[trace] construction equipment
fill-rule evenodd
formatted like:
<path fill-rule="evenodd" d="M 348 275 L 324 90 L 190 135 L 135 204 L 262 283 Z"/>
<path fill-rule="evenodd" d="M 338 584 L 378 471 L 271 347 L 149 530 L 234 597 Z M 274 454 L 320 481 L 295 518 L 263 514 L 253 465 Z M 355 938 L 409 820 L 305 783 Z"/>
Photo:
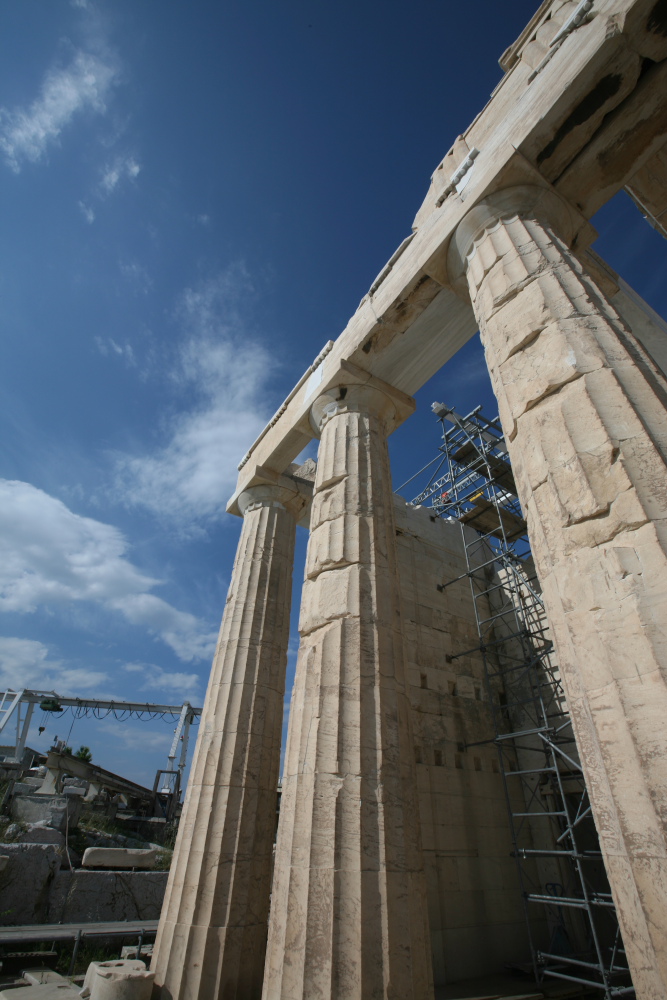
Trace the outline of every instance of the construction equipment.
<path fill-rule="evenodd" d="M 467 577 L 470 583 L 479 643 L 476 649 L 482 658 L 508 812 L 536 979 L 562 980 L 600 991 L 605 999 L 634 996 L 614 906 L 604 868 L 584 778 L 538 582 L 533 569 L 527 532 L 500 421 L 484 417 L 479 406 L 464 417 L 440 402 L 431 407 L 441 423 L 442 439 L 438 456 L 421 471 L 436 466 L 412 505 L 428 505 L 437 516 L 460 523 L 467 573 L 443 583 L 441 590 Z M 537 944 L 531 913 L 541 910 L 550 936 L 547 947 Z M 476 651 L 468 649 L 451 656 L 452 661 Z M 516 796 L 517 782 L 524 794 Z"/>
<path fill-rule="evenodd" d="M 179 706 L 151 703 L 130 702 L 100 699 L 70 698 L 62 696 L 53 691 L 23 689 L 18 691 L 8 690 L 0 693 L 0 735 L 14 723 L 16 727 L 16 739 L 13 756 L 4 758 L 9 763 L 21 763 L 35 705 L 45 712 L 59 713 L 71 710 L 75 719 L 90 716 L 100 719 L 110 716 L 116 719 L 170 717 L 176 719 L 177 723 L 167 762 L 167 767 L 158 771 L 162 786 L 159 790 L 156 781 L 155 794 L 162 797 L 169 812 L 173 813 L 183 782 L 183 774 L 186 766 L 190 729 L 200 716 L 203 709 L 191 705 L 187 701 Z M 70 764 L 68 773 L 74 773 Z M 73 759 L 68 756 L 65 760 L 69 762 Z"/>

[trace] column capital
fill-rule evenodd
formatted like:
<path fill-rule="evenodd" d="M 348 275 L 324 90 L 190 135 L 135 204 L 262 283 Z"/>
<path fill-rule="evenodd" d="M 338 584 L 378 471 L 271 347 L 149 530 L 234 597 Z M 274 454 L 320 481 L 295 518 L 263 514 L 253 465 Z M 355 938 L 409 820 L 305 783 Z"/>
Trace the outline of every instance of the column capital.
<path fill-rule="evenodd" d="M 272 485 L 257 485 L 247 489 L 240 494 L 237 500 L 238 507 L 243 516 L 259 507 L 275 507 L 286 510 L 290 500 L 294 498 L 294 494 L 278 486 Z"/>
<path fill-rule="evenodd" d="M 501 223 L 520 218 L 531 218 L 550 227 L 568 246 L 581 245 L 586 246 L 595 238 L 596 232 L 587 220 L 552 188 L 529 184 L 522 184 L 497 191 L 474 205 L 459 223 L 450 240 L 447 263 L 449 280 L 454 285 L 459 284 L 466 271 L 467 264 L 476 251 L 476 243 L 485 232 L 491 231 Z"/>
<path fill-rule="evenodd" d="M 312 479 L 299 476 L 297 467 L 292 465 L 287 473 L 279 473 L 261 466 L 255 466 L 247 484 L 242 491 L 234 494 L 227 505 L 227 512 L 242 516 L 259 506 L 277 506 L 287 510 L 298 520 L 302 519 L 312 499 L 313 487 Z"/>
<path fill-rule="evenodd" d="M 324 425 L 332 416 L 346 412 L 363 412 L 375 415 L 383 421 L 388 435 L 414 411 L 415 403 L 412 398 L 393 386 L 365 372 L 366 379 L 362 382 L 357 381 L 361 370 L 349 364 L 341 368 L 341 379 L 340 383 L 327 389 L 316 398 L 310 407 L 310 425 L 318 437 Z M 347 367 L 355 369 L 347 379 L 345 376 Z"/>

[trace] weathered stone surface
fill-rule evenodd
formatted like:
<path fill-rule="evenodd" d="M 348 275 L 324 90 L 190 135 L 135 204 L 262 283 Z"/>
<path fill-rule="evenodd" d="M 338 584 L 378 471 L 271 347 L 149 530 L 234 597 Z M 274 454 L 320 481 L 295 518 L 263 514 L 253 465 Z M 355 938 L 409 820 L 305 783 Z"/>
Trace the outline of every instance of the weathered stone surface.
<path fill-rule="evenodd" d="M 44 922 L 76 922 L 138 920 L 154 920 L 160 917 L 168 876 L 168 872 L 108 872 L 76 870 L 62 871 L 56 875 L 50 888 L 47 917 Z"/>
<path fill-rule="evenodd" d="M 90 963 L 87 969 L 82 989 L 82 994 L 86 993 L 90 994 L 94 980 L 98 974 L 98 970 L 106 971 L 115 970 L 121 973 L 142 972 L 146 970 L 146 965 L 142 960 L 122 958 L 109 961 L 94 961 Z"/>
<path fill-rule="evenodd" d="M 64 834 L 42 821 L 41 822 L 28 824 L 27 828 L 21 831 L 15 839 L 18 843 L 53 844 L 62 847 L 65 843 L 65 838 Z"/>
<path fill-rule="evenodd" d="M 467 571 L 461 524 L 433 517 L 431 508 L 414 508 L 395 497 L 396 552 L 414 744 L 419 808 L 426 878 L 435 986 L 500 972 L 507 964 L 519 965 L 531 962 L 504 792 L 493 736 L 492 708 L 487 695 L 483 657 L 478 650 L 460 657 L 461 650 L 471 650 L 478 644 L 469 579 L 451 583 Z M 561 878 L 557 864 L 542 862 L 528 870 L 534 885 L 556 882 Z M 547 949 L 550 937 L 537 907 L 532 916 L 532 933 L 537 944 Z M 509 789 L 516 812 L 527 809 L 518 781 Z M 478 545 L 470 557 L 484 563 L 492 555 L 490 548 Z M 522 846 L 538 847 L 524 824 Z M 489 586 L 500 583 L 487 566 Z M 471 528 L 465 528 L 467 540 L 479 538 Z M 486 604 L 479 599 L 480 612 L 487 618 Z M 461 746 L 474 745 L 462 753 Z"/>
<path fill-rule="evenodd" d="M 49 896 L 53 881 L 60 870 L 61 856 L 59 849 L 53 845 L 31 844 L 1 844 L 0 852 L 9 858 L 5 870 L 0 873 L 0 925 L 24 924 L 46 922 L 49 902 Z"/>
<path fill-rule="evenodd" d="M 83 868 L 140 868 L 149 869 L 154 867 L 157 859 L 157 851 L 147 849 L 111 848 L 94 847 L 85 849 L 82 861 Z"/>
<path fill-rule="evenodd" d="M 530 535 L 584 769 L 635 987 L 642 1000 L 662 1000 L 667 994 L 667 836 L 667 630 L 667 428 L 664 377 L 552 227 L 535 214 L 509 211 L 508 192 L 503 192 L 503 210 L 471 236 L 465 251 L 468 280 Z"/>
<path fill-rule="evenodd" d="M 137 961 L 120 961 L 93 963 L 94 967 L 88 971 L 85 982 L 89 984 L 91 1000 L 149 1000 L 153 987 L 154 973 L 137 967 L 144 964 Z"/>
<path fill-rule="evenodd" d="M 339 400 L 326 396 L 314 406 L 322 427 L 300 627 L 301 637 L 283 782 L 263 1000 L 353 997 L 427 998 L 432 992 L 430 948 L 418 819 L 410 713 L 406 690 L 394 546 L 395 533 L 385 423 L 392 410 L 391 399 L 374 389 L 348 387 Z"/>
<path fill-rule="evenodd" d="M 129 959 L 132 960 L 138 958 L 137 951 L 138 944 L 133 945 L 126 945 L 121 948 L 121 958 L 125 960 Z M 141 949 L 141 956 L 146 957 L 149 961 L 153 953 L 154 947 L 152 943 L 147 944 L 142 944 Z"/>
<path fill-rule="evenodd" d="M 61 982 L 51 982 L 39 985 L 35 985 L 19 988 L 22 1000 L 74 1000 L 79 997 L 79 990 L 66 980 Z M 15 1000 L 16 989 L 9 989 L 0 993 L 1 1000 Z"/>
<path fill-rule="evenodd" d="M 216 1000 L 220 996 L 256 998 L 260 996 L 266 938 L 277 799 L 296 516 L 301 516 L 302 502 L 294 507 L 284 490 L 269 485 L 252 487 L 239 501 L 244 521 L 204 710 L 152 964 L 158 985 L 169 1000 Z"/>
<path fill-rule="evenodd" d="M 68 829 L 72 830 L 77 826 L 83 805 L 79 798 L 62 795 L 47 796 L 36 794 L 23 794 L 12 799 L 11 812 L 12 818 L 22 823 L 31 824 L 44 823 L 63 834 Z"/>
<path fill-rule="evenodd" d="M 22 969 L 22 977 L 31 985 L 43 985 L 49 983 L 65 983 L 68 985 L 73 985 L 58 973 L 50 969 L 42 967 Z"/>

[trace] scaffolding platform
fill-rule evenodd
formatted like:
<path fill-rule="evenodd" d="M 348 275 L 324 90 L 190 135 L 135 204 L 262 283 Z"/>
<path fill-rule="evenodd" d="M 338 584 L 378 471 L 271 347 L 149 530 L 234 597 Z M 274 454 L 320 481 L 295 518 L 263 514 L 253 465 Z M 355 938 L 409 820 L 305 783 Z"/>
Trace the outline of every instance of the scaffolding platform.
<path fill-rule="evenodd" d="M 481 496 L 470 500 L 471 507 L 458 518 L 462 524 L 466 524 L 485 535 L 492 535 L 498 539 L 507 538 L 510 542 L 525 535 L 528 528 L 524 520 L 511 511 L 498 511 L 494 503 Z"/>

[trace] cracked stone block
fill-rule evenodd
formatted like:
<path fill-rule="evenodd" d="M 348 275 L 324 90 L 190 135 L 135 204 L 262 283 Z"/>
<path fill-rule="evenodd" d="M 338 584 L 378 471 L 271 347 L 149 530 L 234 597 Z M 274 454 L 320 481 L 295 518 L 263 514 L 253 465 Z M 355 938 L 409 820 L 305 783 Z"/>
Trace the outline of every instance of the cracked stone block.
<path fill-rule="evenodd" d="M 11 812 L 12 818 L 18 822 L 28 824 L 43 823 L 64 834 L 68 830 L 74 829 L 78 824 L 83 804 L 79 798 L 61 795 L 52 796 L 36 794 L 22 794 L 12 800 Z"/>
<path fill-rule="evenodd" d="M 60 872 L 54 881 L 50 895 L 48 915 L 48 921 L 69 923 L 84 922 L 134 920 L 154 920 L 160 917 L 168 876 L 168 872 L 113 872 L 76 870 Z"/>
<path fill-rule="evenodd" d="M 8 858 L 5 870 L 0 873 L 0 925 L 8 925 L 40 923 L 47 919 L 48 906 L 50 889 L 61 867 L 61 852 L 55 845 L 45 844 L 2 844 L 2 854 Z"/>

